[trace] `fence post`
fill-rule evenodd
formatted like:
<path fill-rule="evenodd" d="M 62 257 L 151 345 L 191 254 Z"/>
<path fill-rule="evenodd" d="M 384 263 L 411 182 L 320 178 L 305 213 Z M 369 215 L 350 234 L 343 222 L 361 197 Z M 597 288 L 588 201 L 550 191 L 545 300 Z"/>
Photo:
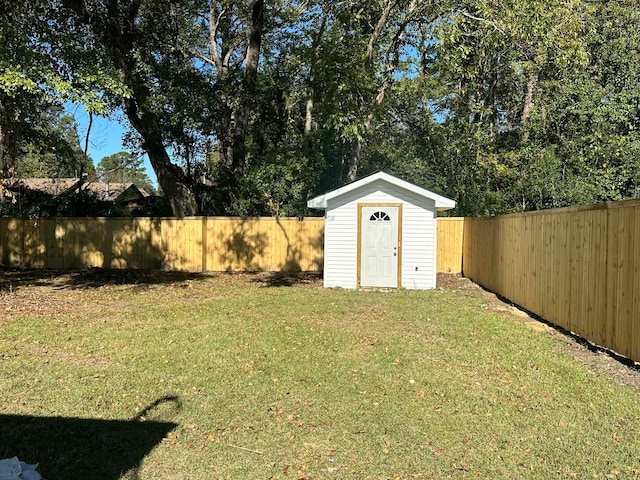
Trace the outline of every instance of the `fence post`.
<path fill-rule="evenodd" d="M 207 249 L 208 244 L 207 233 L 208 230 L 207 225 L 208 221 L 208 217 L 204 216 L 206 217 L 202 217 L 201 243 L 202 247 L 202 252 L 201 271 L 206 273 L 208 266 L 207 268 L 208 247 Z"/>

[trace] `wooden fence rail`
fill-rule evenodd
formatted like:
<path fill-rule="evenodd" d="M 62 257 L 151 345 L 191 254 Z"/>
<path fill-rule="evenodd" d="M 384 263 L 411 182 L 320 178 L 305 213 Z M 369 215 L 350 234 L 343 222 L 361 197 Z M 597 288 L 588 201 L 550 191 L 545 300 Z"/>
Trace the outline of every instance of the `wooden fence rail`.
<path fill-rule="evenodd" d="M 192 217 L 183 219 L 151 218 L 74 218 L 18 219 L 0 218 L 0 264 L 36 268 L 70 269 L 91 267 L 108 268 L 160 269 L 197 272 L 206 271 L 321 271 L 323 266 L 324 218 L 256 218 Z M 438 250 L 437 264 L 439 271 L 461 273 L 462 233 L 463 219 L 439 219 Z"/>
<path fill-rule="evenodd" d="M 636 361 L 640 361 L 640 201 L 632 200 L 586 207 L 577 207 L 485 218 L 466 218 L 464 224 L 463 272 L 465 276 L 526 309 L 598 345 L 603 346 Z"/>

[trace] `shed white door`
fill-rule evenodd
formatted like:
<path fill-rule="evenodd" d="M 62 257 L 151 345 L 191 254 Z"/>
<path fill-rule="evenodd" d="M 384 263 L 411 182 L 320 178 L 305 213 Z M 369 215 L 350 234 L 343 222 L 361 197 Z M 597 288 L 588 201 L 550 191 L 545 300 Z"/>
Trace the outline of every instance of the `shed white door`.
<path fill-rule="evenodd" d="M 374 205 L 374 206 L 360 206 L 360 287 L 379 287 L 398 288 L 398 283 L 399 237 L 399 206 Z"/>

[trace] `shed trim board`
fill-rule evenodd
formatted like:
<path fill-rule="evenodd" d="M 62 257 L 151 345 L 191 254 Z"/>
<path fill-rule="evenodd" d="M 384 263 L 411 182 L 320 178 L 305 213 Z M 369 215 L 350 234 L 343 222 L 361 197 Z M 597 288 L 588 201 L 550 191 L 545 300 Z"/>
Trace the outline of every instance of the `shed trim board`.
<path fill-rule="evenodd" d="M 362 288 L 362 260 L 363 250 L 362 245 L 363 227 L 362 223 L 363 215 L 363 207 L 383 208 L 388 207 L 397 208 L 397 216 L 396 223 L 397 237 L 396 244 L 397 248 L 396 255 L 396 280 L 395 285 L 386 287 L 387 288 L 399 288 L 402 284 L 402 229 L 403 231 L 402 203 L 358 203 L 357 208 L 358 212 L 357 239 L 357 288 Z M 364 287 L 376 287 L 373 285 L 364 285 Z"/>

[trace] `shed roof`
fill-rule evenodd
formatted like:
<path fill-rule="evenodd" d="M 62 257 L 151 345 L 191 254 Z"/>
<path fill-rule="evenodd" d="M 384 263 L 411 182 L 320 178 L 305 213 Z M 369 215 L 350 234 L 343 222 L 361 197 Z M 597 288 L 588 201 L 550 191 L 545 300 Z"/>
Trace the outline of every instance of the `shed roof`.
<path fill-rule="evenodd" d="M 454 208 L 456 204 L 455 201 L 425 189 L 387 173 L 383 172 L 377 172 L 311 199 L 307 201 L 308 208 L 326 209 L 329 201 L 349 193 L 356 189 L 378 182 L 381 183 L 387 183 L 420 196 L 433 200 L 438 211 L 446 210 Z"/>

